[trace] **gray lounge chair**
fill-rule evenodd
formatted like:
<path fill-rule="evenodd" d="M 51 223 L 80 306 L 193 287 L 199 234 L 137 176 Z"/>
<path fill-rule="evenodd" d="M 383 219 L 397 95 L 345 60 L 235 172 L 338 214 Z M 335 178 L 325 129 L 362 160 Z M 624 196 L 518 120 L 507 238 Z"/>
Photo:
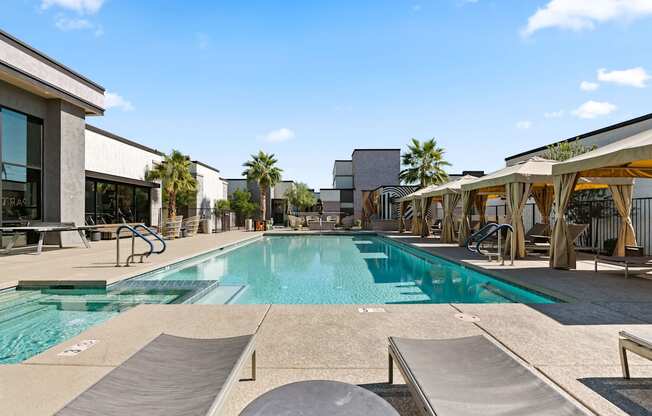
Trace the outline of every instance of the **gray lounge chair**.
<path fill-rule="evenodd" d="M 62 416 L 152 415 L 218 415 L 228 393 L 236 381 L 248 358 L 252 356 L 252 379 L 255 379 L 255 352 L 254 335 L 215 339 L 193 339 L 161 334 L 118 367 L 113 370 L 57 413 Z"/>
<path fill-rule="evenodd" d="M 625 331 L 620 331 L 619 348 L 621 363 L 623 374 L 623 378 L 628 379 L 630 378 L 629 366 L 627 356 L 627 351 L 630 351 L 649 360 L 652 360 L 652 333 L 647 335 L 639 334 L 635 334 Z"/>
<path fill-rule="evenodd" d="M 549 252 L 550 248 L 550 236 L 533 234 L 529 233 L 531 241 L 526 240 L 526 250 L 529 251 Z M 568 224 L 568 230 L 571 241 L 575 242 L 580 236 L 588 228 L 588 224 Z"/>
<path fill-rule="evenodd" d="M 423 414 L 441 416 L 473 416 L 512 415 L 547 416 L 586 415 L 579 408 L 489 340 L 482 335 L 463 338 L 438 340 L 428 339 L 389 338 L 389 382 L 393 383 L 393 361 L 397 364 Z"/>

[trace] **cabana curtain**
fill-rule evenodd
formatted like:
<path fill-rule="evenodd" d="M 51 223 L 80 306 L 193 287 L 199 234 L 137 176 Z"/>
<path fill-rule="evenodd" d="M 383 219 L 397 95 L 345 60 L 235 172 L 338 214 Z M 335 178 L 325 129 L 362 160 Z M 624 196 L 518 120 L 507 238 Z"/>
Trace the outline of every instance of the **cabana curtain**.
<path fill-rule="evenodd" d="M 545 186 L 543 187 L 537 188 L 532 191 L 532 196 L 540 213 L 544 224 L 550 224 L 550 216 L 554 200 L 554 195 L 553 188 L 549 186 Z"/>
<path fill-rule="evenodd" d="M 415 198 L 411 202 L 413 210 L 412 222 L 411 227 L 411 233 L 414 235 L 419 235 L 420 231 L 420 220 L 421 216 L 420 212 L 421 208 L 420 200 Z"/>
<path fill-rule="evenodd" d="M 402 233 L 405 231 L 405 212 L 407 207 L 408 201 L 401 201 L 399 205 L 399 232 Z"/>
<path fill-rule="evenodd" d="M 568 232 L 568 227 L 564 215 L 577 181 L 578 177 L 578 173 L 570 173 L 566 174 L 553 176 L 554 192 L 555 218 L 551 240 L 550 255 L 550 267 L 560 269 L 568 269 L 576 267 L 576 256 L 574 248 Z"/>
<path fill-rule="evenodd" d="M 445 194 L 443 197 L 443 205 L 444 213 L 442 226 L 441 243 L 455 243 L 454 216 L 454 211 L 458 204 L 461 198 L 461 195 L 456 193 L 452 193 L 450 194 Z"/>
<path fill-rule="evenodd" d="M 427 217 L 428 211 L 432 202 L 432 197 L 428 197 L 426 198 L 421 198 L 422 213 L 421 224 L 420 236 L 423 238 L 428 237 L 430 233 L 430 228 Z"/>
<path fill-rule="evenodd" d="M 531 184 L 527 183 L 511 183 L 506 185 L 507 201 L 510 212 L 511 221 L 511 225 L 513 229 L 510 240 L 508 242 L 509 248 L 512 258 L 523 258 L 526 256 L 525 241 L 525 234 L 522 216 L 525 206 L 530 194 Z"/>
<path fill-rule="evenodd" d="M 458 240 L 458 245 L 462 247 L 465 245 L 466 241 L 470 235 L 471 227 L 470 223 L 473 207 L 473 203 L 474 199 L 477 194 L 477 190 L 473 190 L 469 191 L 463 191 L 462 195 L 463 207 L 463 212 L 462 219 L 460 224 Z"/>
<path fill-rule="evenodd" d="M 489 196 L 485 194 L 481 194 L 477 193 L 474 199 L 474 205 L 479 217 L 480 225 L 481 229 L 486 223 L 486 208 L 488 197 Z"/>
<path fill-rule="evenodd" d="M 631 185 L 610 185 L 609 189 L 612 195 L 612 198 L 621 218 L 621 219 L 616 247 L 613 254 L 615 256 L 625 256 L 625 246 L 632 245 L 636 245 L 636 236 L 631 217 L 633 186 Z"/>

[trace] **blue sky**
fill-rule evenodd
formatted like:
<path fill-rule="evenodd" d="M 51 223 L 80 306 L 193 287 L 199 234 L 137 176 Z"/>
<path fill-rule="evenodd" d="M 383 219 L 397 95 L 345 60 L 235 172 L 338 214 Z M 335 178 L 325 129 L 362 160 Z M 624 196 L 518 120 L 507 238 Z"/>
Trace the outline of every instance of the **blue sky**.
<path fill-rule="evenodd" d="M 295 1 L 231 1 L 3 0 L 0 27 L 106 87 L 112 106 L 103 117 L 90 118 L 90 123 L 164 151 L 176 148 L 220 169 L 225 177 L 239 176 L 247 156 L 260 149 L 277 154 L 286 179 L 305 181 L 312 187 L 329 187 L 333 160 L 348 158 L 354 148 L 404 148 L 411 137 L 422 139 L 435 137 L 446 150 L 452 174 L 463 170 L 494 170 L 503 166 L 506 156 L 637 116 L 652 112 L 652 0 L 532 0 L 490 1 L 486 0 L 344 1 L 315 2 Z"/>

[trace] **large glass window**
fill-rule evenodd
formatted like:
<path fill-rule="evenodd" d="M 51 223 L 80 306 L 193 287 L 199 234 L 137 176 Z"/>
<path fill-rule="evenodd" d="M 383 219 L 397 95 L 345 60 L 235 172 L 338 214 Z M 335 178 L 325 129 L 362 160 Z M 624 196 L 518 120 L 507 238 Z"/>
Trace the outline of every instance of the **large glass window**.
<path fill-rule="evenodd" d="M 87 179 L 85 188 L 86 192 L 86 205 L 85 209 L 86 213 L 86 222 L 89 224 L 111 224 L 124 222 L 133 223 L 141 223 L 150 224 L 150 189 L 146 187 L 140 187 L 134 185 L 110 182 L 92 179 Z"/>
<path fill-rule="evenodd" d="M 42 121 L 33 117 L 4 108 L 0 108 L 0 161 L 1 171 L 0 194 L 2 198 L 2 203 L 0 207 L 0 219 L 3 224 L 10 224 L 23 223 L 41 219 L 41 187 L 42 143 L 43 125 Z"/>

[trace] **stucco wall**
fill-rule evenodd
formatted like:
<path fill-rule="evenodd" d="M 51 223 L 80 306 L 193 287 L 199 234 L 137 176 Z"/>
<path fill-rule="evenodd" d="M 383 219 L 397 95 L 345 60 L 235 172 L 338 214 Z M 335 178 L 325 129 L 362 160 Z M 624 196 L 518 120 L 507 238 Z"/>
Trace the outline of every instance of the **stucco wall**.
<path fill-rule="evenodd" d="M 163 159 L 162 155 L 133 146 L 97 132 L 85 129 L 85 170 L 97 172 L 116 176 L 144 181 L 147 171 L 152 169 L 155 163 L 160 163 Z M 151 210 L 151 224 L 155 225 L 159 223 L 160 210 L 162 206 L 162 197 L 161 188 L 150 188 Z"/>
<path fill-rule="evenodd" d="M 372 190 L 380 186 L 395 186 L 400 184 L 399 180 L 400 166 L 400 149 L 384 150 L 375 150 L 362 150 L 354 151 L 352 156 L 354 181 L 354 214 L 356 218 L 360 218 L 362 213 L 362 191 Z"/>
<path fill-rule="evenodd" d="M 197 193 L 196 207 L 208 210 L 213 208 L 217 200 L 226 199 L 226 195 L 224 193 L 224 185 L 223 181 L 220 177 L 219 172 L 201 165 L 194 163 L 192 170 L 199 183 L 201 181 L 200 192 Z"/>
<path fill-rule="evenodd" d="M 82 81 L 68 72 L 33 53 L 19 46 L 14 42 L 3 35 L 0 38 L 0 60 L 17 69 L 46 82 L 70 94 L 80 98 L 100 108 L 104 108 L 104 93 L 99 88 L 90 86 L 88 83 Z"/>

